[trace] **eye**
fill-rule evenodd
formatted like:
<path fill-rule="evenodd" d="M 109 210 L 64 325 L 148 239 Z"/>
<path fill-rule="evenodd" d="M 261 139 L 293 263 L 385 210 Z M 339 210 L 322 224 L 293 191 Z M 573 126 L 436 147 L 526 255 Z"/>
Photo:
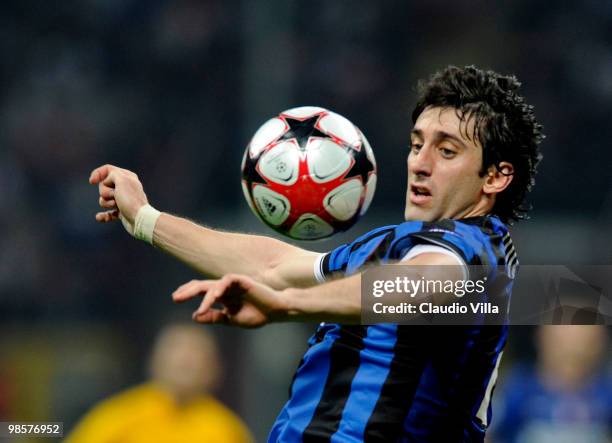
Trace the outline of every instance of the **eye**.
<path fill-rule="evenodd" d="M 453 150 L 448 148 L 442 147 L 441 146 L 440 151 L 441 153 L 443 158 L 449 158 L 447 159 L 453 158 L 456 154 L 457 153 Z"/>
<path fill-rule="evenodd" d="M 422 147 L 422 144 L 414 143 L 412 143 L 410 147 L 410 152 L 413 153 L 418 154 L 418 153 Z"/>

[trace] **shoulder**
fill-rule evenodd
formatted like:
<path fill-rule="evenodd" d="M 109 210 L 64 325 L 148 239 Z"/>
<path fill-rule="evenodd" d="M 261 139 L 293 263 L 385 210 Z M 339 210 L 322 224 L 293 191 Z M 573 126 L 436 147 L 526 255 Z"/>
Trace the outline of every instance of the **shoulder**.
<path fill-rule="evenodd" d="M 389 225 L 373 229 L 358 237 L 352 242 L 343 244 L 337 247 L 325 254 L 319 257 L 315 264 L 315 274 L 320 282 L 322 276 L 338 272 L 345 273 L 352 273 L 360 266 L 371 258 L 376 250 L 384 243 L 394 236 L 394 231 L 398 225 Z"/>
<path fill-rule="evenodd" d="M 226 430 L 224 436 L 228 437 L 228 441 L 245 442 L 252 442 L 252 437 L 249 430 L 246 425 L 238 415 L 228 407 L 211 395 L 207 395 L 198 401 L 193 411 L 198 418 L 199 423 L 208 427 L 213 427 Z M 227 433 L 232 432 L 232 439 Z"/>
<path fill-rule="evenodd" d="M 474 265 L 485 264 L 493 260 L 493 243 L 500 241 L 508 232 L 507 228 L 496 216 L 485 216 L 454 220 L 446 219 L 433 222 L 424 222 L 417 231 L 411 224 L 403 230 L 407 231 L 404 235 L 411 238 L 410 246 L 417 244 L 435 245 L 449 250 L 459 255 L 467 264 Z"/>
<path fill-rule="evenodd" d="M 146 383 L 122 391 L 103 400 L 92 408 L 90 414 L 94 415 L 111 415 L 119 417 L 130 410 L 130 416 L 134 416 L 135 411 L 146 413 L 148 409 L 148 405 L 157 405 L 169 402 L 169 397 L 154 385 Z"/>
<path fill-rule="evenodd" d="M 153 406 L 161 404 L 159 400 L 164 401 L 163 393 L 148 384 L 138 386 L 128 389 L 99 402 L 80 420 L 67 438 L 66 443 L 89 442 L 104 442 L 125 432 L 127 426 L 135 420 L 149 415 Z"/>
<path fill-rule="evenodd" d="M 424 237 L 422 238 L 436 237 L 449 240 L 464 241 L 481 241 L 488 236 L 495 234 L 499 231 L 502 235 L 506 233 L 507 229 L 504 224 L 495 217 L 491 216 L 483 216 L 464 219 L 443 219 L 438 221 L 428 222 L 406 222 L 398 226 L 398 234 L 409 235 L 413 237 Z"/>
<path fill-rule="evenodd" d="M 374 229 L 356 238 L 353 242 L 344 244 L 321 256 L 315 261 L 315 275 L 319 282 L 334 274 L 343 275 L 351 275 L 371 263 L 385 263 L 400 260 L 414 247 L 420 245 L 436 246 L 452 254 L 463 264 L 470 265 L 492 264 L 496 262 L 491 240 L 494 236 L 500 238 L 508 231 L 500 220 L 493 216 L 485 216 L 468 219 L 456 220 L 445 219 L 433 222 L 407 221 L 397 225 L 389 225 Z"/>

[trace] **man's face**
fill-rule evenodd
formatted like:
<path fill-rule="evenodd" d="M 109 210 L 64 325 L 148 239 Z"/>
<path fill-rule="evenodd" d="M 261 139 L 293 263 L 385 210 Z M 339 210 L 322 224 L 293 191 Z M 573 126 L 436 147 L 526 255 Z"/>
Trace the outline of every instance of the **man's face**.
<path fill-rule="evenodd" d="M 479 177 L 482 163 L 482 148 L 477 140 L 470 139 L 473 132 L 473 121 L 461 122 L 454 108 L 431 107 L 424 110 L 418 118 L 411 134 L 411 148 L 408 157 L 408 184 L 406 198 L 405 220 L 413 220 L 432 221 L 444 218 L 463 218 L 487 213 L 483 208 L 483 186 L 487 177 Z"/>

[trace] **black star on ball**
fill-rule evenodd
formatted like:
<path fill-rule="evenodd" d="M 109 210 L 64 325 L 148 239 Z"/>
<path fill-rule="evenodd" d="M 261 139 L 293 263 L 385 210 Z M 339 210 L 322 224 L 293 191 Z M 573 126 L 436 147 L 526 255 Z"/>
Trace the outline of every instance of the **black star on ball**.
<path fill-rule="evenodd" d="M 359 151 L 353 151 L 353 154 L 355 162 L 350 169 L 346 175 L 345 178 L 361 177 L 362 181 L 364 185 L 366 184 L 370 173 L 374 171 L 374 166 L 370 160 L 367 156 L 365 152 L 365 148 L 363 148 Z"/>
<path fill-rule="evenodd" d="M 261 175 L 257 169 L 257 164 L 263 152 L 263 150 L 254 157 L 255 158 L 250 158 L 250 156 L 247 152 L 247 157 L 245 160 L 244 167 L 242 173 L 244 179 L 251 183 L 255 183 L 266 184 L 267 182 Z"/>
<path fill-rule="evenodd" d="M 321 118 L 321 114 L 314 115 L 316 116 L 301 120 L 285 116 L 283 118 L 290 128 L 277 140 L 281 141 L 293 139 L 297 141 L 298 145 L 301 150 L 305 150 L 310 137 L 322 137 L 327 138 L 328 136 L 317 128 L 316 127 L 317 121 Z"/>

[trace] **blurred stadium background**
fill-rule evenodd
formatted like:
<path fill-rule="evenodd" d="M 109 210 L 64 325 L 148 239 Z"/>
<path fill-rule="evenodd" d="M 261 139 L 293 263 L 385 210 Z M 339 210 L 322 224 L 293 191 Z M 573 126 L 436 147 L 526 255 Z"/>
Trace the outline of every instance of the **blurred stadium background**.
<path fill-rule="evenodd" d="M 307 246 L 325 250 L 374 226 L 402 221 L 405 186 L 405 164 L 415 81 L 448 64 L 474 64 L 517 75 L 548 136 L 543 146 L 545 156 L 532 198 L 532 220 L 513 229 L 522 264 L 612 264 L 612 124 L 612 2 L 594 0 L 579 2 L 518 1 L 506 2 L 433 0 L 397 2 L 298 1 L 94 0 L 51 2 L 28 0 L 5 0 L 0 7 L 0 107 L 0 420 L 62 420 L 68 430 L 94 402 L 143 379 L 150 342 L 163 323 L 190 316 L 190 309 L 171 304 L 170 293 L 179 284 L 197 275 L 172 259 L 129 238 L 119 225 L 97 225 L 94 220 L 97 204 L 96 190 L 86 183 L 90 170 L 101 163 L 114 163 L 137 171 L 153 204 L 161 210 L 180 214 L 214 227 L 272 234 L 251 215 L 240 190 L 239 167 L 243 150 L 257 126 L 281 110 L 305 104 L 324 106 L 348 117 L 368 135 L 379 164 L 378 191 L 367 216 L 346 235 Z M 226 366 L 225 382 L 218 395 L 244 418 L 261 442 L 287 395 L 287 387 L 314 325 L 277 325 L 256 331 L 215 328 Z M 533 360 L 532 328 L 514 328 L 502 367 L 502 380 L 515 364 Z M 609 343 L 605 361 L 610 365 Z"/>

